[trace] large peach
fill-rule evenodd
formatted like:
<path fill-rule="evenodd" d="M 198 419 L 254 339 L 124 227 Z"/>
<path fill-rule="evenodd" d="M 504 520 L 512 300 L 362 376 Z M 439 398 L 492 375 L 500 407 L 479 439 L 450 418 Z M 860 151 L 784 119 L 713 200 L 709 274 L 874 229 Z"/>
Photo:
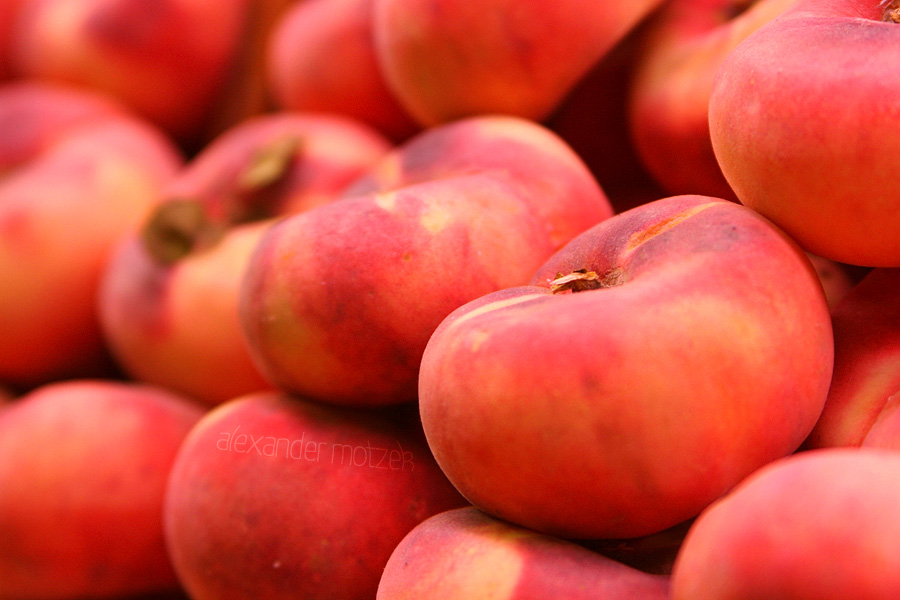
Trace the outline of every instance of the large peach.
<path fill-rule="evenodd" d="M 826 404 L 820 418 L 805 445 L 809 447 L 859 446 L 888 404 L 889 398 L 900 391 L 900 303 L 900 268 L 878 268 L 873 270 L 844 296 L 832 312 L 835 350 L 833 379 Z"/>
<path fill-rule="evenodd" d="M 424 131 L 390 154 L 350 188 L 340 200 L 282 220 L 267 231 L 246 270 L 240 304 L 241 321 L 252 351 L 270 381 L 287 390 L 325 401 L 363 406 L 414 400 L 420 359 L 427 340 L 438 323 L 457 306 L 490 291 L 526 282 L 545 259 L 573 236 L 611 215 L 609 203 L 581 160 L 556 136 L 537 123 L 511 117 L 483 115 Z"/>
<path fill-rule="evenodd" d="M 512 0 L 374 0 L 374 32 L 379 64 L 390 88 L 401 103 L 420 124 L 432 125 L 479 114 L 500 113 L 540 120 L 548 116 L 565 95 L 610 48 L 655 7 L 661 0 L 534 0 L 527 2 Z"/>
<path fill-rule="evenodd" d="M 197 133 L 215 102 L 241 42 L 249 0 L 26 0 L 14 31 L 12 53 L 13 69 L 15 74 L 78 84 L 109 93 L 180 139 L 189 138 Z"/>
<path fill-rule="evenodd" d="M 759 598 L 793 600 L 888 600 L 900 597 L 900 554 L 895 543 L 900 535 L 900 523 L 896 511 L 896 501 L 900 493 L 900 456 L 896 452 L 845 448 L 809 451 L 774 462 L 751 475 L 734 490 L 699 516 L 689 532 L 677 558 L 672 577 L 672 600 L 755 600 Z"/>
<path fill-rule="evenodd" d="M 41 386 L 0 411 L 0 599 L 19 600 L 115 597 L 178 588 L 165 546 L 162 523 L 164 489 L 178 448 L 203 411 L 194 403 L 162 389 L 116 381 L 98 380 L 74 380 Z"/>
<path fill-rule="evenodd" d="M 633 73 L 629 106 L 630 129 L 638 152 L 646 167 L 669 194 L 695 193 L 735 199 L 734 193 L 722 173 L 713 151 L 709 130 L 708 107 L 714 79 L 722 61 L 744 39 L 758 28 L 783 12 L 798 0 L 672 0 L 664 6 L 644 33 L 640 58 Z"/>
<path fill-rule="evenodd" d="M 164 517 L 168 546 L 182 585 L 193 600 L 222 600 L 314 598 L 318 600 L 373 600 L 381 573 L 394 548 L 413 527 L 434 514 L 466 504 L 433 462 L 414 412 L 363 411 L 323 405 L 269 391 L 235 399 L 214 409 L 194 428 L 179 453 L 169 482 Z"/>
<path fill-rule="evenodd" d="M 366 122 L 395 140 L 405 139 L 416 131 L 417 127 L 389 90 L 381 74 L 377 61 L 373 37 L 372 0 L 305 0 L 294 5 L 279 22 L 269 43 L 266 67 L 273 95 L 281 108 L 296 111 L 318 111 L 341 114 Z"/>
<path fill-rule="evenodd" d="M 271 387 L 252 361 L 238 321 L 238 299 L 240 283 L 249 258 L 266 229 L 280 216 L 301 212 L 334 199 L 352 181 L 388 151 L 390 143 L 374 130 L 353 120 L 316 114 L 275 113 L 246 120 L 224 133 L 204 149 L 163 190 L 164 201 L 147 218 L 141 228 L 118 247 L 102 276 L 99 303 L 100 320 L 104 337 L 119 365 L 133 378 L 172 389 L 209 403 L 218 403 L 252 391 Z"/>
<path fill-rule="evenodd" d="M 88 93 L 28 81 L 4 85 L 0 93 L 0 170 L 5 171 L 0 184 L 0 346 L 0 381 L 26 388 L 55 379 L 106 373 L 109 365 L 96 313 L 96 289 L 108 257 L 116 243 L 136 229 L 155 203 L 161 189 L 181 167 L 181 159 L 171 142 L 152 126 L 125 113 L 106 100 Z"/>
<path fill-rule="evenodd" d="M 466 498 L 490 514 L 546 533 L 573 538 L 627 538 L 652 534 L 693 517 L 755 469 L 798 448 L 815 423 L 825 402 L 832 371 L 832 331 L 822 287 L 808 259 L 792 240 L 755 212 L 728 200 L 681 195 L 648 203 L 604 221 L 571 241 L 538 269 L 531 285 L 494 292 L 461 307 L 445 319 L 428 342 L 420 369 L 419 404 L 427 439 L 441 468 Z"/>
<path fill-rule="evenodd" d="M 524 600 L 549 598 L 623 600 L 668 600 L 669 580 L 667 576 L 644 573 L 589 550 L 572 542 L 537 533 L 493 518 L 472 506 L 446 511 L 431 517 L 417 526 L 400 542 L 388 561 L 378 587 L 377 600 Z"/>
<path fill-rule="evenodd" d="M 900 29 L 897 3 L 878 0 L 802 0 L 743 40 L 722 62 L 709 101 L 710 132 L 715 155 L 728 182 L 741 202 L 768 217 L 811 253 L 840 262 L 868 266 L 900 266 L 900 192 L 892 173 L 892 158 L 900 152 L 900 113 L 893 99 L 900 95 L 900 80 L 884 77 L 884 67 L 900 62 Z"/>

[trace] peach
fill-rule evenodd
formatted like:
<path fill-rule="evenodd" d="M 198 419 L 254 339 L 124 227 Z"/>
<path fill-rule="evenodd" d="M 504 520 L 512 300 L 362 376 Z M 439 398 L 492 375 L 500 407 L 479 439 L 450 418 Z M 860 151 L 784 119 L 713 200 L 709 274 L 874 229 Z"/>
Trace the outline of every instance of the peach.
<path fill-rule="evenodd" d="M 860 445 L 893 395 L 900 391 L 900 309 L 897 300 L 900 295 L 900 269 L 888 268 L 876 268 L 846 294 L 832 312 L 835 351 L 833 380 L 823 412 L 805 445 L 810 448 Z"/>
<path fill-rule="evenodd" d="M 808 259 L 792 240 L 754 211 L 727 200 L 697 196 L 679 196 L 654 201 L 608 219 L 573 239 L 537 270 L 531 284 L 491 293 L 458 308 L 441 323 L 424 350 L 419 381 L 419 407 L 429 445 L 446 475 L 470 502 L 492 515 L 548 534 L 569 538 L 629 538 L 653 534 L 691 518 L 760 466 L 796 450 L 815 424 L 824 404 L 832 372 L 832 331 L 823 290 Z"/>
<path fill-rule="evenodd" d="M 96 313 L 96 294 L 101 274 L 113 246 L 136 229 L 158 198 L 159 191 L 182 165 L 177 149 L 156 128 L 119 110 L 102 98 L 89 93 L 28 81 L 8 84 L 0 89 L 0 167 L 5 173 L 0 185 L 0 332 L 0 381 L 24 388 L 67 377 L 107 374 L 110 366 Z"/>
<path fill-rule="evenodd" d="M 110 380 L 71 380 L 38 387 L 0 412 L 0 582 L 0 599 L 23 600 L 106 597 L 178 589 L 164 543 L 162 515 L 164 488 L 177 451 L 188 432 L 202 415 L 202 409 L 184 398 L 158 388 Z"/>
<path fill-rule="evenodd" d="M 740 201 L 775 222 L 805 249 L 824 258 L 861 266 L 900 266 L 900 209 L 900 194 L 892 173 L 892 159 L 900 150 L 900 114 L 893 100 L 900 92 L 900 82 L 884 78 L 884 67 L 900 61 L 900 29 L 896 3 L 876 0 L 802 0 L 743 40 L 722 62 L 709 101 L 709 119 L 712 144 L 723 174 Z M 812 64 L 829 65 L 828 69 L 810 68 Z"/>
<path fill-rule="evenodd" d="M 422 125 L 429 126 L 479 114 L 501 113 L 537 120 L 546 118 L 569 91 L 605 53 L 654 8 L 661 4 L 660 0 L 606 0 L 600 3 L 575 0 L 533 0 L 529 2 L 510 0 L 374 0 L 374 34 L 378 61 L 389 87 L 407 111 Z"/>
<path fill-rule="evenodd" d="M 12 59 L 14 72 L 19 75 L 72 83 L 103 91 L 115 97 L 181 140 L 195 135 L 216 100 L 241 41 L 249 0 L 26 0 L 13 35 Z"/>
<path fill-rule="evenodd" d="M 388 561 L 378 587 L 377 600 L 429 599 L 434 600 L 523 600 L 537 598 L 658 600 L 668 600 L 669 580 L 667 576 L 647 574 L 612 560 L 569 541 L 544 535 L 497 520 L 471 506 L 446 511 L 431 517 L 418 525 L 400 542 Z"/>
<path fill-rule="evenodd" d="M 537 123 L 513 117 L 481 116 L 424 131 L 387 156 L 347 190 L 340 200 L 282 220 L 266 232 L 245 272 L 239 307 L 243 329 L 255 358 L 270 381 L 285 390 L 327 402 L 358 405 L 383 405 L 414 400 L 419 364 L 427 339 L 440 321 L 456 307 L 487 292 L 527 281 L 537 267 L 567 240 L 612 214 L 606 197 L 581 160 L 559 138 Z"/>
<path fill-rule="evenodd" d="M 900 556 L 896 549 L 900 526 L 895 503 L 900 493 L 900 455 L 886 450 L 835 448 L 802 453 L 766 465 L 701 514 L 688 533 L 675 564 L 672 579 L 672 600 L 747 600 L 765 598 L 800 600 L 889 600 L 900 596 Z"/>
<path fill-rule="evenodd" d="M 353 120 L 316 114 L 274 113 L 245 120 L 215 139 L 162 190 L 164 200 L 144 222 L 142 230 L 131 235 L 114 253 L 101 279 L 99 314 L 104 338 L 122 370 L 135 379 L 163 386 L 213 405 L 250 392 L 271 387 L 250 357 L 238 320 L 238 298 L 241 279 L 251 254 L 265 231 L 278 217 L 303 211 L 329 201 L 389 150 L 389 142 L 374 130 Z"/>
<path fill-rule="evenodd" d="M 435 465 L 413 411 L 358 410 L 322 405 L 273 391 L 240 397 L 213 409 L 192 431 L 178 455 L 169 482 L 164 515 L 166 537 L 173 563 L 185 589 L 193 600 L 310 598 L 334 600 L 371 600 L 375 595 L 380 575 L 394 548 L 411 529 L 429 516 L 466 504 Z"/>
<path fill-rule="evenodd" d="M 272 92 L 279 106 L 286 110 L 334 112 L 366 122 L 396 141 L 404 140 L 419 129 L 387 88 L 377 63 L 372 28 L 372 7 L 375 0 L 305 0 L 294 5 L 278 23 L 269 43 L 266 66 Z"/>
<path fill-rule="evenodd" d="M 783 12 L 798 0 L 672 0 L 662 8 L 644 33 L 641 52 L 632 75 L 628 120 L 637 151 L 649 171 L 669 194 L 702 194 L 730 199 L 736 199 L 718 164 L 711 143 L 708 118 L 708 106 L 715 76 L 723 60 L 748 35 Z"/>

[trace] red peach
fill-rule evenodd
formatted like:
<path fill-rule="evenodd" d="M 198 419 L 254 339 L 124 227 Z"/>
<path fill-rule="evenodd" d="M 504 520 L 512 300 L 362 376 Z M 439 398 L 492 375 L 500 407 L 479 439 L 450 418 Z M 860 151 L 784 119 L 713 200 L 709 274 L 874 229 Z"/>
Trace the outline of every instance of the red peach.
<path fill-rule="evenodd" d="M 802 0 L 746 38 L 722 61 L 709 101 L 710 133 L 715 155 L 726 178 L 740 202 L 768 217 L 808 251 L 828 259 L 854 265 L 900 267 L 900 195 L 893 174 L 893 157 L 900 153 L 900 113 L 893 99 L 900 95 L 900 81 L 884 77 L 885 66 L 900 63 L 900 31 L 896 3 L 876 0 Z"/>
<path fill-rule="evenodd" d="M 414 416 L 394 411 L 353 410 L 319 404 L 273 392 L 252 394 L 226 403 L 212 410 L 192 431 L 178 455 L 168 486 L 164 517 L 168 547 L 182 584 L 193 600 L 264 600 L 306 598 L 322 600 L 371 600 L 375 595 L 379 579 L 393 549 L 412 528 L 431 515 L 465 504 L 434 463 Z"/>
<path fill-rule="evenodd" d="M 723 175 L 714 154 L 709 132 L 708 107 L 714 80 L 722 61 L 744 39 L 761 26 L 782 13 L 798 0 L 670 0 L 658 13 L 644 33 L 641 52 L 632 75 L 628 120 L 636 148 L 646 167 L 669 194 L 697 193 L 735 200 L 736 196 Z"/>
<path fill-rule="evenodd" d="M 135 230 L 157 200 L 160 190 L 181 165 L 181 158 L 169 140 L 154 127 L 114 109 L 92 94 L 26 81 L 0 88 L 0 123 L 7 124 L 0 142 L 0 167 L 8 171 L 0 184 L 0 327 L 0 380 L 25 388 L 55 379 L 108 373 L 109 363 L 96 312 L 96 293 L 103 268 L 115 244 Z"/>
<path fill-rule="evenodd" d="M 569 538 L 628 538 L 652 534 L 692 518 L 759 466 L 797 450 L 820 416 L 831 379 L 833 340 L 824 292 L 808 259 L 792 240 L 755 212 L 729 200 L 682 195 L 651 202 L 599 223 L 567 244 L 538 269 L 530 285 L 493 292 L 458 308 L 441 323 L 428 342 L 421 364 L 418 401 L 429 445 L 446 475 L 470 502 L 492 515 L 542 532 Z"/>
<path fill-rule="evenodd" d="M 576 83 L 633 27 L 654 8 L 661 4 L 660 0 L 605 0 L 601 2 L 576 0 L 533 0 L 526 2 L 511 0 L 374 0 L 374 34 L 378 62 L 389 87 L 404 107 L 420 124 L 428 126 L 474 115 L 501 113 L 537 120 L 546 118 Z"/>
<path fill-rule="evenodd" d="M 0 599 L 24 600 L 108 597 L 178 588 L 164 543 L 162 517 L 164 488 L 176 453 L 184 437 L 202 414 L 202 409 L 185 399 L 158 388 L 105 380 L 72 380 L 38 387 L 0 412 Z"/>
<path fill-rule="evenodd" d="M 387 87 L 377 65 L 372 28 L 372 0 L 305 0 L 294 5 L 280 21 L 270 41 L 266 66 L 273 93 L 280 107 L 288 110 L 333 112 L 366 122 L 394 140 L 406 139 L 418 129 Z"/>
<path fill-rule="evenodd" d="M 895 543 L 900 535 L 900 522 L 895 513 L 900 490 L 900 455 L 889 451 L 844 448 L 805 452 L 775 462 L 760 469 L 699 516 L 686 537 L 672 573 L 672 600 L 754 600 L 758 599 L 823 600 L 892 600 L 900 596 L 900 554 Z"/>
<path fill-rule="evenodd" d="M 14 72 L 21 76 L 73 83 L 110 94 L 180 139 L 188 139 L 196 133 L 216 100 L 240 43 L 250 0 L 28 0 L 16 25 L 12 51 Z"/>

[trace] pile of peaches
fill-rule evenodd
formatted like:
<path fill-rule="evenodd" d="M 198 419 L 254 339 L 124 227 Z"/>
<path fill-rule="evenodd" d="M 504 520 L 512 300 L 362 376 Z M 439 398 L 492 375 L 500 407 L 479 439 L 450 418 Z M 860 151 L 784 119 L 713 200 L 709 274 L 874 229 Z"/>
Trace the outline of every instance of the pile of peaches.
<path fill-rule="evenodd" d="M 0 0 L 0 600 L 423 600 L 527 599 L 736 600 L 896 600 L 900 595 L 900 197 L 895 165 L 900 146 L 900 0 Z"/>

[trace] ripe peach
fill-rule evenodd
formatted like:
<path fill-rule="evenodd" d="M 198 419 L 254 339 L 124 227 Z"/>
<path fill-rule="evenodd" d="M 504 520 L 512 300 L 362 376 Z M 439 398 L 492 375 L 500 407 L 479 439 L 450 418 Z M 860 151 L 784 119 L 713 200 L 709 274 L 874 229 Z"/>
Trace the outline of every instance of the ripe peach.
<path fill-rule="evenodd" d="M 609 203 L 581 160 L 561 140 L 539 124 L 515 117 L 481 116 L 424 131 L 387 156 L 347 190 L 343 199 L 282 220 L 266 232 L 247 268 L 240 300 L 241 323 L 254 355 L 269 380 L 283 389 L 319 400 L 353 405 L 379 405 L 414 400 L 419 364 L 427 339 L 441 320 L 460 304 L 490 291 L 525 282 L 549 255 L 578 233 L 611 215 Z"/>
<path fill-rule="evenodd" d="M 0 381 L 25 388 L 55 379 L 108 373 L 109 363 L 96 314 L 96 291 L 106 261 L 115 244 L 135 230 L 157 200 L 159 192 L 181 166 L 181 158 L 170 141 L 154 127 L 129 115 L 104 99 L 89 93 L 28 81 L 7 84 L 0 91 L 0 169 L 6 172 L 0 184 L 0 330 Z"/>
<path fill-rule="evenodd" d="M 715 154 L 725 177 L 741 202 L 775 222 L 805 249 L 825 258 L 854 265 L 900 267 L 900 192 L 893 175 L 893 157 L 900 153 L 900 114 L 894 101 L 900 92 L 900 81 L 884 77 L 884 67 L 900 62 L 900 29 L 896 3 L 876 0 L 800 0 L 778 18 L 768 22 L 738 45 L 721 64 L 709 102 L 710 133 Z M 810 68 L 815 63 L 829 68 Z"/>
<path fill-rule="evenodd" d="M 763 598 L 802 600 L 890 600 L 900 596 L 900 555 L 895 544 L 900 534 L 900 520 L 896 515 L 896 501 L 900 493 L 900 454 L 883 450 L 842 448 L 810 451 L 782 459 L 760 469 L 701 515 L 688 533 L 675 564 L 672 579 L 672 600 L 752 600 Z"/>
<path fill-rule="evenodd" d="M 200 417 L 203 411 L 191 402 L 162 389 L 116 381 L 96 380 L 72 380 L 38 387 L 0 412 L 0 599 L 23 600 L 108 597 L 178 588 L 163 541 L 162 512 L 164 489 L 176 453 L 188 431 Z"/>
<path fill-rule="evenodd" d="M 273 94 L 279 106 L 286 110 L 334 112 L 366 122 L 394 140 L 405 140 L 418 129 L 386 85 L 377 63 L 372 30 L 372 7 L 375 0 L 305 0 L 294 5 L 279 22 L 270 41 L 266 66 Z"/>
<path fill-rule="evenodd" d="M 661 2 L 657 0 L 605 0 L 601 2 L 574 0 L 534 0 L 527 2 L 512 0 L 374 0 L 374 34 L 378 61 L 389 87 L 404 107 L 420 124 L 428 126 L 474 115 L 500 113 L 540 120 L 548 116 L 577 81 L 636 24 Z"/>
<path fill-rule="evenodd" d="M 133 378 L 169 388 L 213 405 L 253 391 L 271 387 L 251 359 L 238 320 L 239 285 L 249 259 L 264 232 L 280 216 L 301 212 L 336 198 L 340 191 L 389 150 L 389 143 L 379 134 L 361 123 L 338 117 L 283 112 L 248 119 L 224 133 L 201 152 L 163 190 L 164 201 L 146 219 L 141 229 L 120 245 L 107 266 L 101 282 L 99 312 L 103 335 L 119 365 Z"/>
<path fill-rule="evenodd" d="M 808 259 L 792 240 L 755 212 L 728 200 L 684 195 L 651 202 L 600 223 L 568 243 L 537 270 L 531 285 L 497 291 L 458 308 L 439 325 L 424 350 L 419 381 L 419 407 L 430 447 L 446 475 L 470 502 L 495 516 L 543 532 L 569 538 L 627 538 L 648 535 L 690 519 L 759 466 L 797 450 L 822 411 L 831 378 L 833 345 L 830 320 L 822 288 Z"/>
<path fill-rule="evenodd" d="M 400 542 L 388 561 L 378 587 L 377 600 L 429 599 L 434 600 L 523 600 L 535 598 L 659 600 L 668 600 L 669 580 L 668 576 L 647 574 L 600 555 L 574 543 L 521 528 L 491 517 L 472 506 L 443 512 L 427 519 L 417 526 Z"/>
<path fill-rule="evenodd" d="M 22 76 L 66 82 L 101 90 L 117 98 L 179 139 L 186 139 L 196 134 L 215 101 L 240 44 L 250 0 L 27 0 L 15 28 L 12 51 L 14 72 Z"/>
<path fill-rule="evenodd" d="M 637 151 L 649 171 L 669 194 L 693 193 L 736 199 L 717 162 L 710 138 L 708 115 L 709 99 L 720 64 L 737 45 L 754 31 L 783 12 L 798 0 L 672 0 L 662 7 L 644 33 L 641 50 L 632 75 L 628 120 Z"/>
<path fill-rule="evenodd" d="M 412 528 L 431 515 L 466 504 L 433 462 L 414 412 L 355 410 L 323 405 L 273 392 L 247 395 L 214 408 L 192 431 L 178 455 L 168 486 L 164 518 L 168 546 L 182 585 L 193 600 L 317 598 L 323 600 L 372 600 L 381 574 L 393 549 Z"/>

